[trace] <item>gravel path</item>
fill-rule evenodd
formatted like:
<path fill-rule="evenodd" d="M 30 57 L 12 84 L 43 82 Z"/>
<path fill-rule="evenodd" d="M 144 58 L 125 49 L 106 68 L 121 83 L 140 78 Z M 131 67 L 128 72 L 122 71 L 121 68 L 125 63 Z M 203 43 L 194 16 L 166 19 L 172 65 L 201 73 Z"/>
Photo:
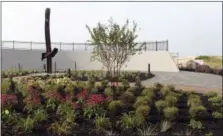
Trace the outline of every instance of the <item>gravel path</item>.
<path fill-rule="evenodd" d="M 210 74 L 203 73 L 189 72 L 183 71 L 181 71 L 176 73 L 168 72 L 151 72 L 156 76 L 151 79 L 143 81 L 142 82 L 143 85 L 152 85 L 157 82 L 167 85 L 167 84 L 180 85 L 192 86 L 196 87 L 213 88 L 217 88 L 222 89 L 222 76 Z"/>

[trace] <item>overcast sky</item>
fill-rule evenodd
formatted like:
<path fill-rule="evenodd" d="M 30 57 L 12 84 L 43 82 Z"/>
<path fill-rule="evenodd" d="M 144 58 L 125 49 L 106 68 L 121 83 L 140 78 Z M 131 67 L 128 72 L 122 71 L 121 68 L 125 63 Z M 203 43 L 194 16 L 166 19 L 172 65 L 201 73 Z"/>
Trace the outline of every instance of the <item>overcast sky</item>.
<path fill-rule="evenodd" d="M 2 3 L 2 40 L 36 41 L 43 42 L 45 41 L 44 32 L 44 24 L 45 8 L 51 8 L 51 20 L 50 24 L 51 34 L 51 42 L 86 42 L 90 37 L 85 25 L 87 24 L 91 27 L 95 26 L 99 21 L 102 23 L 106 23 L 111 16 L 115 22 L 123 24 L 127 18 L 136 21 L 138 25 L 141 29 L 138 33 L 139 36 L 138 41 L 150 41 L 169 40 L 169 48 L 170 52 L 179 52 L 180 56 L 204 55 L 222 55 L 222 3 L 200 3 L 185 3 L 181 2 L 175 3 L 171 2 L 165 3 L 152 3 L 150 2 L 144 3 L 70 3 L 33 3 Z"/>

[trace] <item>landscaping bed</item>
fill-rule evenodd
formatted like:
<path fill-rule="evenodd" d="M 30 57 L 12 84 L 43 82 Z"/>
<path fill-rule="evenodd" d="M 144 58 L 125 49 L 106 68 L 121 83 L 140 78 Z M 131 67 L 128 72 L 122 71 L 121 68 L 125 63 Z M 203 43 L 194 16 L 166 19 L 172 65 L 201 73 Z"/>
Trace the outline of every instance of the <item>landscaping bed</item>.
<path fill-rule="evenodd" d="M 152 87 L 146 88 L 141 85 L 139 76 L 134 77 L 137 78 L 131 80 L 136 82 L 134 87 L 130 87 L 128 79 L 122 78 L 121 83 L 111 84 L 103 78 L 97 79 L 95 74 L 88 74 L 86 82 L 80 81 L 83 77 L 79 78 L 76 73 L 62 77 L 27 77 L 15 82 L 11 77 L 2 90 L 1 100 L 2 104 L 2 113 L 1 130 L 3 136 L 22 136 L 26 135 L 39 136 L 55 136 L 59 135 L 63 136 L 68 135 L 75 136 L 96 135 L 100 136 L 109 135 L 135 135 L 139 136 L 158 135 L 166 136 L 175 135 L 186 135 L 203 136 L 207 134 L 216 136 L 220 136 L 223 130 L 219 127 L 223 125 L 222 120 L 222 97 L 213 92 L 205 94 L 198 94 L 194 92 L 185 92 L 176 89 L 171 85 L 164 87 L 160 84 L 156 84 Z M 95 81 L 102 81 L 96 84 Z"/>

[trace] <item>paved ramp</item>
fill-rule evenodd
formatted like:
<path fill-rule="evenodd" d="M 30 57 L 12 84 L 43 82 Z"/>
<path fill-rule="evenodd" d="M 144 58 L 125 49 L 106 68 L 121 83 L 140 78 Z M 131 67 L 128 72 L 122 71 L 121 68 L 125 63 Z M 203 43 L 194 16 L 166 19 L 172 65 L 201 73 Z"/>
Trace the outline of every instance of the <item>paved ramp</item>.
<path fill-rule="evenodd" d="M 150 63 L 151 67 L 151 71 L 175 72 L 180 72 L 176 65 L 174 61 L 169 53 L 165 51 L 147 51 L 140 54 L 135 55 L 129 60 L 131 61 L 127 62 L 123 68 L 124 70 L 139 71 L 147 71 L 148 69 L 148 63 Z M 43 69 L 43 64 L 45 64 L 47 60 L 41 61 L 41 53 L 45 51 L 41 50 L 24 50 L 2 49 L 2 69 L 5 70 L 11 68 L 18 68 L 18 66 L 19 62 L 22 69 Z M 105 70 L 105 69 L 101 63 L 97 61 L 91 61 L 91 52 L 83 51 L 59 51 L 53 59 L 53 68 L 54 70 L 54 65 L 56 61 L 56 68 L 60 70 L 65 70 L 69 68 L 74 69 L 75 67 L 75 61 L 78 70 Z"/>

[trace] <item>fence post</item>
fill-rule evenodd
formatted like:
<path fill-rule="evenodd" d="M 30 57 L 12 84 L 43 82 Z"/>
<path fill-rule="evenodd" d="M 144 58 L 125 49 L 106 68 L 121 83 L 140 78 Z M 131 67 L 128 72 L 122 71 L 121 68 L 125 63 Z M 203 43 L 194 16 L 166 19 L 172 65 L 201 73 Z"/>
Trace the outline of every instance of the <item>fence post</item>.
<path fill-rule="evenodd" d="M 54 67 L 55 72 L 56 74 L 57 67 L 56 62 L 55 60 Z"/>
<path fill-rule="evenodd" d="M 158 42 L 156 40 L 156 52 L 158 49 Z"/>
<path fill-rule="evenodd" d="M 73 41 L 73 46 L 72 50 L 74 51 L 74 43 Z"/>
<path fill-rule="evenodd" d="M 60 51 L 61 49 L 61 41 L 60 43 Z"/>
<path fill-rule="evenodd" d="M 21 71 L 21 67 L 19 62 L 18 64 L 18 68 L 19 72 Z"/>
<path fill-rule="evenodd" d="M 76 60 L 75 62 L 75 73 L 77 68 L 76 65 Z"/>
<path fill-rule="evenodd" d="M 148 63 L 148 74 L 150 74 L 150 63 Z"/>
<path fill-rule="evenodd" d="M 168 39 L 167 42 L 166 51 L 168 51 Z"/>
<path fill-rule="evenodd" d="M 30 46 L 32 51 L 32 41 L 30 41 Z"/>
<path fill-rule="evenodd" d="M 14 45 L 15 41 L 13 39 L 13 48 L 14 50 Z"/>

